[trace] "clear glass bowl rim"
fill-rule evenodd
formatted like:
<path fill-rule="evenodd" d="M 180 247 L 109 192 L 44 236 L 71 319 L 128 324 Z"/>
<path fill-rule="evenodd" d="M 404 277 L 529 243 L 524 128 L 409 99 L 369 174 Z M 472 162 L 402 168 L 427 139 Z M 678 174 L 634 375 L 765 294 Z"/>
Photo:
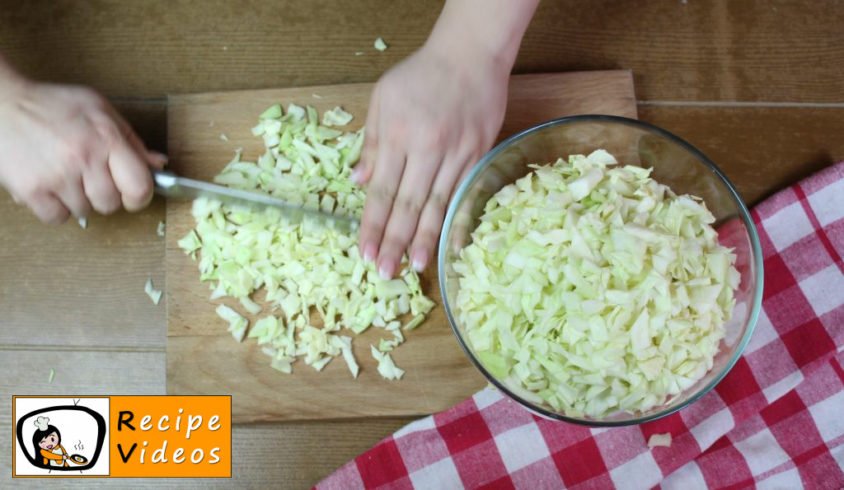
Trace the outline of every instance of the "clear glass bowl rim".
<path fill-rule="evenodd" d="M 757 230 L 747 207 L 732 183 L 716 165 L 698 149 L 683 139 L 668 131 L 646 122 L 619 116 L 584 114 L 553 119 L 517 133 L 505 139 L 484 155 L 459 186 L 448 208 L 439 241 L 438 264 L 439 285 L 444 308 L 450 325 L 463 351 L 485 378 L 503 393 L 537 415 L 550 419 L 594 427 L 614 427 L 640 424 L 662 418 L 687 407 L 707 394 L 727 375 L 744 352 L 757 323 L 761 307 L 764 276 L 761 247 Z M 594 122 L 627 125 L 662 136 L 687 150 L 701 163 L 707 166 L 723 183 L 736 204 L 745 227 L 749 231 L 756 282 L 747 327 L 732 356 L 722 370 L 702 389 L 680 404 L 649 415 L 623 420 L 593 420 L 566 416 L 540 407 L 515 394 L 488 372 L 473 354 L 457 327 L 446 293 L 445 275 L 446 243 L 453 221 L 463 199 L 474 181 L 500 153 L 524 138 L 552 127 L 579 123 Z"/>

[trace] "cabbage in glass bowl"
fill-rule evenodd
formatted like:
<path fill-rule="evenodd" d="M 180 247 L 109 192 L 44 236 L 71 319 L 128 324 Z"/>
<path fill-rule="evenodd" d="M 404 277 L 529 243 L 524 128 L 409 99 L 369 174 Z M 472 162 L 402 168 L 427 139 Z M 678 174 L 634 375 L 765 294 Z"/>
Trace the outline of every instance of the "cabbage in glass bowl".
<path fill-rule="evenodd" d="M 733 186 L 704 155 L 674 135 L 639 121 L 608 116 L 578 116 L 551 121 L 511 137 L 489 152 L 460 186 L 446 217 L 439 253 L 440 284 L 446 313 L 462 346 L 477 367 L 498 389 L 541 416 L 591 425 L 624 425 L 652 420 L 682 408 L 712 389 L 735 363 L 753 331 L 761 301 L 761 255 L 754 225 Z"/>

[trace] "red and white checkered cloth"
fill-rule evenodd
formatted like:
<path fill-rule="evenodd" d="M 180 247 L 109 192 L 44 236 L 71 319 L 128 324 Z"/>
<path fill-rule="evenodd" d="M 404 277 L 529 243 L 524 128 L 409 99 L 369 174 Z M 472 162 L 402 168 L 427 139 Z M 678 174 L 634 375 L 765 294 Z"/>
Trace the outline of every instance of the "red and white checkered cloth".
<path fill-rule="evenodd" d="M 678 413 L 644 425 L 607 429 L 595 429 L 537 418 L 492 389 L 485 389 L 456 407 L 409 424 L 319 483 L 316 489 L 393 488 L 522 488 L 526 489 L 603 488 L 639 489 L 657 486 L 674 489 L 721 488 L 844 488 L 844 254 L 844 161 L 773 196 L 752 210 L 763 248 L 765 276 L 763 308 L 754 334 L 742 358 L 713 392 Z M 655 433 L 671 433 L 672 447 L 647 447 L 648 438 Z"/>

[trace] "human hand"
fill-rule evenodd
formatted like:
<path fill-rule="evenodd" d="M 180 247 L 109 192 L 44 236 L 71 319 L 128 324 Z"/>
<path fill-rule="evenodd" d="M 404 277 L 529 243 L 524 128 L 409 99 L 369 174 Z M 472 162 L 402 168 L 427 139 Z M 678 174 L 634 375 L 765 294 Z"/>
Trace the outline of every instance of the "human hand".
<path fill-rule="evenodd" d="M 454 46 L 429 43 L 386 73 L 374 88 L 367 117 L 365 142 L 361 162 L 353 171 L 352 178 L 357 184 L 367 184 L 367 194 L 360 230 L 360 250 L 367 261 L 377 260 L 379 274 L 386 279 L 394 275 L 404 252 L 408 250 L 413 269 L 420 271 L 431 261 L 449 200 L 458 183 L 493 143 L 502 124 L 506 103 L 509 65 L 496 63 L 495 57 Z"/>
<path fill-rule="evenodd" d="M 93 209 L 102 214 L 109 214 L 123 207 L 129 211 L 139 211 L 151 201 L 153 188 L 150 167 L 160 169 L 166 162 L 166 156 L 148 150 L 126 122 L 104 97 L 89 89 L 82 87 L 35 83 L 16 76 L 4 77 L 0 85 L 0 182 L 18 203 L 27 205 L 40 220 L 50 223 L 62 223 L 71 215 L 85 218 Z"/>

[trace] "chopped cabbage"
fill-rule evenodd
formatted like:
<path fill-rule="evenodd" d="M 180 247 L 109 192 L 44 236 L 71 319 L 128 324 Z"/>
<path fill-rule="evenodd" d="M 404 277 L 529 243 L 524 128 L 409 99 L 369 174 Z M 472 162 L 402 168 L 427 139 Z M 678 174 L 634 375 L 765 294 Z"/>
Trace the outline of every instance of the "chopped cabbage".
<path fill-rule="evenodd" d="M 257 315 L 262 310 L 261 306 L 256 303 L 250 299 L 248 295 L 239 297 L 239 301 L 246 311 L 253 315 Z"/>
<path fill-rule="evenodd" d="M 335 357 L 342 356 L 354 378 L 361 371 L 353 355 L 352 337 L 340 334 L 344 328 L 358 335 L 373 326 L 393 335 L 378 345 L 392 351 L 405 341 L 400 324 L 408 318 L 404 331 L 418 327 L 436 304 L 423 294 L 418 275 L 403 258 L 399 278 L 386 281 L 379 277 L 374 265 L 363 261 L 357 247 L 357 236 L 320 226 L 308 220 L 294 224 L 275 210 L 253 211 L 198 198 L 191 208 L 197 226 L 177 242 L 180 248 L 197 261 L 201 280 L 210 283 L 212 301 L 228 296 L 237 299 L 245 312 L 254 316 L 266 309 L 274 314 L 256 320 L 248 334 L 271 359 L 270 366 L 283 373 L 292 373 L 296 359 L 319 371 Z M 364 131 L 346 132 L 332 128 L 350 123 L 353 116 L 338 107 L 319 115 L 314 108 L 290 103 L 285 112 L 279 103 L 262 112 L 252 133 L 264 141 L 264 152 L 254 161 L 243 161 L 240 148 L 214 181 L 224 185 L 267 193 L 297 204 L 360 217 L 365 199 L 364 191 L 350 183 L 350 171 L 361 155 Z M 216 311 L 229 325 L 229 330 L 237 341 L 245 339 L 249 320 L 228 306 L 220 305 Z M 379 362 L 378 373 L 389 379 L 399 379 L 403 373 L 391 360 Z M 259 289 L 265 290 L 265 308 L 252 299 Z"/>
<path fill-rule="evenodd" d="M 348 113 L 338 106 L 331 110 L 327 111 L 323 114 L 322 124 L 325 126 L 344 126 L 351 122 L 353 118 L 352 114 Z"/>
<path fill-rule="evenodd" d="M 405 330 L 408 331 L 412 330 L 418 327 L 423 322 L 425 318 L 424 314 L 418 314 L 411 319 L 404 327 Z"/>
<path fill-rule="evenodd" d="M 216 312 L 221 318 L 229 323 L 228 330 L 238 342 L 242 342 L 246 334 L 246 330 L 248 326 L 248 320 L 226 305 L 217 305 Z"/>
<path fill-rule="evenodd" d="M 77 221 L 79 225 L 82 229 L 87 229 L 88 223 L 87 218 L 85 217 L 79 217 L 77 220 Z"/>
<path fill-rule="evenodd" d="M 371 346 L 371 353 L 374 359 L 378 361 L 378 365 L 377 370 L 382 377 L 389 380 L 396 380 L 401 379 L 405 372 L 405 371 L 396 366 L 390 354 L 382 352 L 375 348 L 375 346 Z"/>
<path fill-rule="evenodd" d="M 251 338 L 256 338 L 259 345 L 264 345 L 270 343 L 280 332 L 281 325 L 278 319 L 274 316 L 268 316 L 256 321 L 252 328 L 249 330 L 248 337 Z M 275 354 L 279 351 L 274 348 L 270 354 Z"/>
<path fill-rule="evenodd" d="M 341 353 L 348 367 L 354 378 L 357 378 L 359 371 L 359 367 L 354 357 L 352 349 L 352 341 L 351 337 L 345 336 L 335 336 L 331 338 L 335 344 L 339 344 L 339 348 L 341 349 Z"/>
<path fill-rule="evenodd" d="M 658 447 L 671 447 L 672 441 L 672 437 L 670 433 L 664 433 L 660 434 L 652 434 L 649 439 L 647 443 L 649 448 Z"/>
<path fill-rule="evenodd" d="M 159 221 L 158 225 L 157 226 L 156 232 L 159 237 L 164 237 L 165 235 L 165 224 L 163 221 Z"/>
<path fill-rule="evenodd" d="M 374 44 L 374 48 L 379 51 L 383 52 L 384 51 L 388 48 L 388 46 L 384 40 L 380 37 L 379 37 L 375 40 Z"/>
<path fill-rule="evenodd" d="M 261 119 L 277 119 L 281 118 L 282 114 L 282 109 L 280 104 L 274 104 L 263 112 L 259 117 Z"/>
<path fill-rule="evenodd" d="M 145 284 L 144 291 L 149 297 L 155 305 L 158 305 L 160 301 L 162 295 L 162 291 L 155 289 L 151 278 L 148 278 Z"/>
<path fill-rule="evenodd" d="M 532 165 L 532 172 L 496 193 L 486 205 L 470 244 L 462 249 L 454 268 L 460 282 L 455 311 L 480 362 L 491 374 L 521 394 L 571 416 L 602 417 L 616 412 L 640 412 L 658 406 L 692 386 L 710 370 L 735 302 L 732 294 L 738 282 L 734 253 L 718 244 L 713 216 L 699 198 L 676 194 L 650 177 L 650 169 L 621 165 L 603 149 L 586 156 L 574 155 L 547 165 Z"/>

